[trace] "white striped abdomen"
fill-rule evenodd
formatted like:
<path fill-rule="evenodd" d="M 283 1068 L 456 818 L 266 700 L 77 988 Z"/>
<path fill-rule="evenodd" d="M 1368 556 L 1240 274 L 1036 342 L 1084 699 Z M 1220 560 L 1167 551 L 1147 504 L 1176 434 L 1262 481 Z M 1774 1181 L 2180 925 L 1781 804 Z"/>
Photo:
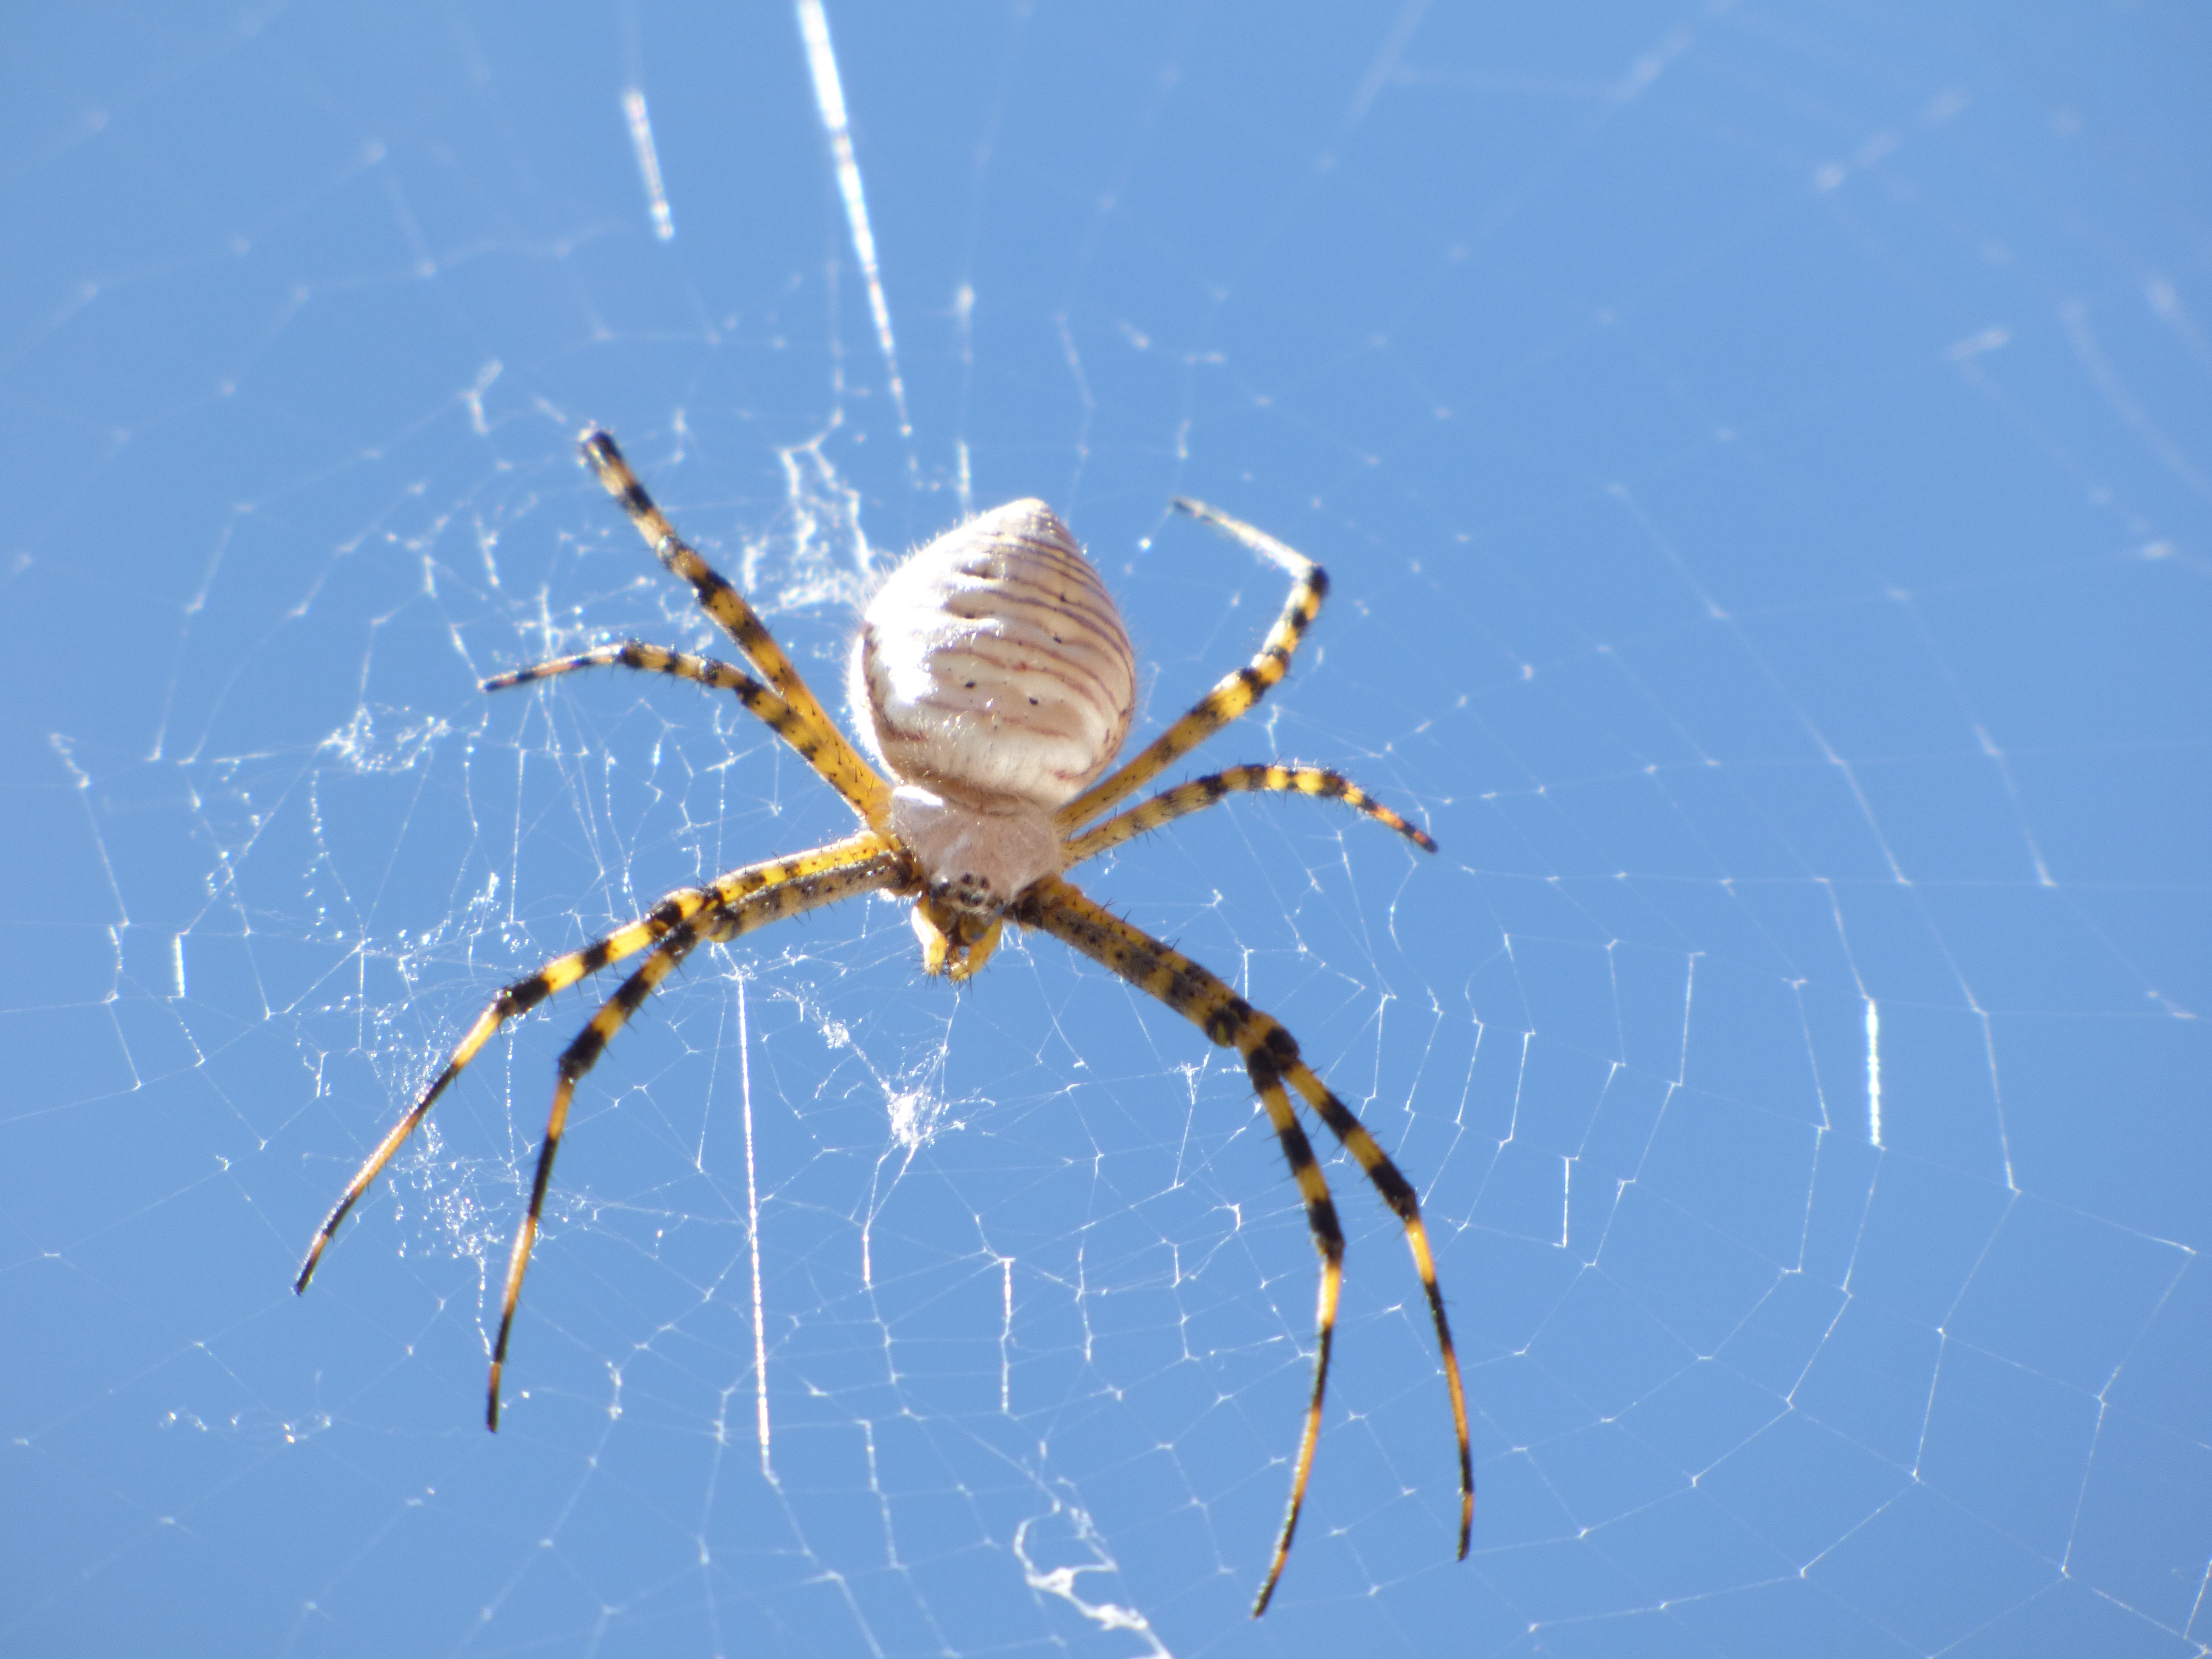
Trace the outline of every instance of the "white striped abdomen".
<path fill-rule="evenodd" d="M 895 778 L 987 805 L 997 802 L 1056 809 L 1102 775 L 1123 742 L 1134 708 L 1134 655 L 1113 599 L 1072 534 L 1041 501 L 1022 500 L 980 515 L 932 542 L 896 568 L 867 605 L 850 666 L 848 693 L 869 747 Z"/>

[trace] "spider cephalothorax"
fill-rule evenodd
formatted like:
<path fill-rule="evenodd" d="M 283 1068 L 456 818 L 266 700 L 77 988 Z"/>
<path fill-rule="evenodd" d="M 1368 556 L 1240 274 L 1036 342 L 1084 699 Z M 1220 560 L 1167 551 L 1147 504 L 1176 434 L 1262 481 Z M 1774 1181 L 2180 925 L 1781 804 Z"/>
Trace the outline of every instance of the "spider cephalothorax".
<path fill-rule="evenodd" d="M 488 1390 L 487 1425 L 498 1427 L 501 1378 L 520 1295 L 575 1085 L 641 1003 L 694 950 L 848 896 L 880 890 L 910 898 L 927 971 L 965 981 L 988 960 L 1006 920 L 1054 936 L 1188 1018 L 1216 1044 L 1237 1049 L 1288 1161 L 1322 1259 L 1313 1383 L 1283 1526 L 1253 1612 L 1264 1612 L 1288 1557 L 1317 1443 L 1341 1280 L 1343 1237 L 1328 1188 L 1295 1109 L 1293 1094 L 1346 1149 L 1402 1224 L 1431 1309 L 1456 1432 L 1461 1499 L 1459 1555 L 1467 1554 L 1473 1509 L 1472 1461 L 1462 1382 L 1416 1194 L 1379 1145 L 1304 1061 L 1288 1031 L 1194 961 L 1100 908 L 1064 877 L 1081 862 L 1237 792 L 1291 792 L 1337 799 L 1432 851 L 1430 838 L 1334 771 L 1289 765 L 1238 766 L 1187 782 L 1094 823 L 1254 703 L 1282 678 L 1327 589 L 1322 568 L 1276 539 L 1200 502 L 1174 502 L 1291 574 L 1292 594 L 1260 650 L 1131 760 L 1110 772 L 1134 712 L 1135 659 L 1115 603 L 1071 532 L 1040 501 L 1018 501 L 970 520 L 924 547 L 892 573 L 866 606 L 848 675 L 854 719 L 880 774 L 837 728 L 745 600 L 675 532 L 602 429 L 581 436 L 582 456 L 655 550 L 763 678 L 714 659 L 629 641 L 493 677 L 492 690 L 591 666 L 620 665 L 729 691 L 795 749 L 851 805 L 864 827 L 842 841 L 726 872 L 707 887 L 678 890 L 628 926 L 504 988 L 477 1018 L 431 1084 L 363 1163 L 319 1230 L 295 1283 L 302 1291 L 344 1218 L 450 1083 L 505 1022 L 610 963 L 643 953 L 643 959 L 563 1052 L 527 1212 L 511 1252 Z"/>

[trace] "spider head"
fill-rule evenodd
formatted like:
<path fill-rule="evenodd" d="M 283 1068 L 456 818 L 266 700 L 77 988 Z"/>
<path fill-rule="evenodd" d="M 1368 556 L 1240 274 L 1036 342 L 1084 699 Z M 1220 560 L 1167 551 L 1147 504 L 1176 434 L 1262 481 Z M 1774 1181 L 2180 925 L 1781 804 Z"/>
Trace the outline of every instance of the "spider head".
<path fill-rule="evenodd" d="M 953 799 L 916 786 L 903 785 L 894 793 L 890 818 L 892 833 L 915 860 L 921 886 L 911 912 L 927 972 L 963 982 L 985 964 L 998 943 L 1006 906 L 1041 878 L 1059 872 L 1063 848 L 1048 812 L 1031 803 L 1004 799 Z"/>
<path fill-rule="evenodd" d="M 955 984 L 963 983 L 986 963 L 1000 939 L 1003 920 L 1002 912 L 964 908 L 948 895 L 932 891 L 916 899 L 912 908 L 912 925 L 921 945 L 925 972 L 932 975 L 947 975 Z"/>

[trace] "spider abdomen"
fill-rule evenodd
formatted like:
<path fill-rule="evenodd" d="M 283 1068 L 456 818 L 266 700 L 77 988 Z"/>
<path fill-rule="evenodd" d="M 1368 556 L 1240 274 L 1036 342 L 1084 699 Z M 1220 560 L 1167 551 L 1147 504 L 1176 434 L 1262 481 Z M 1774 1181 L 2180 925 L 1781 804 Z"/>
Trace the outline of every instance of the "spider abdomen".
<path fill-rule="evenodd" d="M 849 692 L 856 717 L 876 757 L 900 780 L 985 802 L 1020 803 L 1048 810 L 1060 806 L 1103 774 L 1127 734 L 1136 689 L 1133 653 L 1115 603 L 1071 532 L 1042 501 L 1024 499 L 981 514 L 931 542 L 895 570 L 866 607 L 851 661 Z"/>

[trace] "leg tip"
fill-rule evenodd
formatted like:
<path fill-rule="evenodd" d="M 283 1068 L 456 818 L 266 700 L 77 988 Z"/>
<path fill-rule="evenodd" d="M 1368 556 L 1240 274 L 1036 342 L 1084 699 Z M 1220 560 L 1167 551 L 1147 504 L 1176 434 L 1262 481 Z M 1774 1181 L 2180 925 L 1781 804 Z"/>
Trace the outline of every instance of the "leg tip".
<path fill-rule="evenodd" d="M 604 477 L 610 470 L 621 468 L 624 465 L 621 453 L 611 435 L 602 428 L 593 425 L 586 428 L 578 438 L 580 459 L 597 474 Z"/>

